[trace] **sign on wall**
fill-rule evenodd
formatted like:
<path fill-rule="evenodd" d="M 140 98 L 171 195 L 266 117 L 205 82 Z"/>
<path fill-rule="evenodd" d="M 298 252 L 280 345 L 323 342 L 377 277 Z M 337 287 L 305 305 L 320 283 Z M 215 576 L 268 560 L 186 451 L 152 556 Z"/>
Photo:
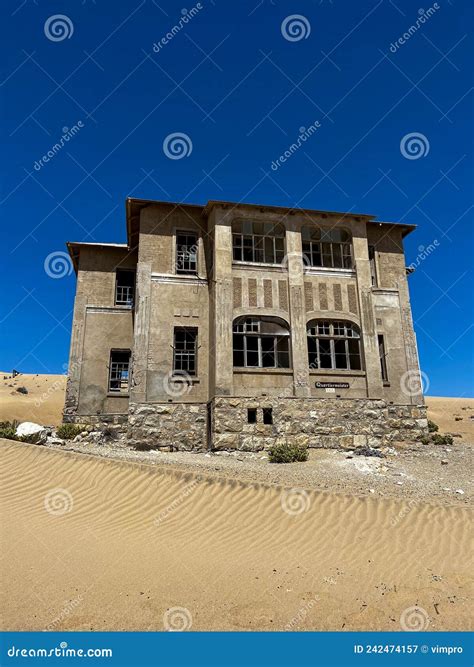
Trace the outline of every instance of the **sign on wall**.
<path fill-rule="evenodd" d="M 345 382 L 316 382 L 315 387 L 319 389 L 347 389 L 350 387 L 349 383 Z"/>

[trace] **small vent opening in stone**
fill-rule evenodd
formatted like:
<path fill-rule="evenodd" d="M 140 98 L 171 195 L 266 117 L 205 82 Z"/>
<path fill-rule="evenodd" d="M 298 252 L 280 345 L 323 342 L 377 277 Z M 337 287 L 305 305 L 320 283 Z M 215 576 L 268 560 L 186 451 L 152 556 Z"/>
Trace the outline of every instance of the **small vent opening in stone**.
<path fill-rule="evenodd" d="M 257 412 L 256 408 L 248 408 L 247 412 L 248 422 L 248 423 L 255 424 L 257 421 Z"/>
<path fill-rule="evenodd" d="M 263 413 L 263 423 L 266 424 L 273 424 L 273 419 L 272 408 L 264 408 L 262 409 Z"/>

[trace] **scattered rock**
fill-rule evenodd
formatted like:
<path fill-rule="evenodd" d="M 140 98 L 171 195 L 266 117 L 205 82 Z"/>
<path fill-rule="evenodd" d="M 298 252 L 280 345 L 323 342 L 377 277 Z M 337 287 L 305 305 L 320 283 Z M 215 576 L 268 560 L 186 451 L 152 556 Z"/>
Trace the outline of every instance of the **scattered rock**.
<path fill-rule="evenodd" d="M 51 436 L 48 436 L 46 442 L 47 445 L 56 446 L 61 446 L 65 445 L 65 441 L 59 438 Z"/>
<path fill-rule="evenodd" d="M 441 464 L 443 465 L 447 465 L 449 463 L 448 460 L 444 459 L 442 461 L 441 459 Z"/>
<path fill-rule="evenodd" d="M 27 388 L 23 386 L 16 388 L 16 392 L 23 394 L 25 394 L 25 395 L 29 393 Z"/>
<path fill-rule="evenodd" d="M 16 432 L 16 436 L 24 438 L 29 442 L 33 444 L 43 444 L 46 442 L 48 434 L 48 429 L 38 424 L 31 422 L 23 422 L 18 425 Z"/>
<path fill-rule="evenodd" d="M 464 495 L 465 492 L 461 489 L 457 489 L 456 491 L 455 489 L 455 493 L 462 495 Z"/>
<path fill-rule="evenodd" d="M 371 447 L 359 447 L 355 449 L 353 453 L 359 456 L 375 457 L 384 458 L 384 456 L 383 452 L 377 449 L 375 449 Z"/>

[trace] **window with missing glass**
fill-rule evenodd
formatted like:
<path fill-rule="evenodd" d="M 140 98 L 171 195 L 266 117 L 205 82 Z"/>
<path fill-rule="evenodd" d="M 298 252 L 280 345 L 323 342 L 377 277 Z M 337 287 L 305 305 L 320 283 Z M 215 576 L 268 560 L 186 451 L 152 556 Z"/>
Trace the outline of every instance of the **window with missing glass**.
<path fill-rule="evenodd" d="M 135 279 L 136 275 L 134 270 L 117 269 L 116 274 L 115 301 L 115 305 L 127 305 L 132 306 L 134 301 L 135 285 Z"/>
<path fill-rule="evenodd" d="M 302 248 L 307 264 L 313 267 L 340 268 L 349 269 L 353 268 L 351 235 L 347 230 L 336 228 L 313 228 L 306 226 L 302 230 Z"/>
<path fill-rule="evenodd" d="M 239 318 L 234 322 L 233 331 L 233 367 L 268 368 L 290 368 L 290 334 L 288 326 L 283 321 L 276 318 Z"/>
<path fill-rule="evenodd" d="M 354 323 L 343 321 L 333 321 L 313 320 L 308 324 L 307 331 L 308 357 L 310 369 L 320 369 L 361 370 L 360 330 Z"/>
<path fill-rule="evenodd" d="M 130 359 L 131 355 L 130 350 L 112 350 L 110 354 L 109 373 L 109 381 L 108 388 L 110 393 L 124 394 L 128 394 L 129 390 Z"/>
<path fill-rule="evenodd" d="M 281 264 L 285 254 L 285 227 L 281 224 L 246 221 L 237 221 L 232 224 L 233 242 L 233 260 L 254 263 L 262 263 Z"/>
<path fill-rule="evenodd" d="M 196 275 L 197 271 L 198 234 L 187 231 L 178 231 L 176 234 L 176 273 L 181 274 L 187 274 Z"/>
<path fill-rule="evenodd" d="M 197 342 L 198 332 L 197 328 L 185 327 L 174 327 L 174 333 L 173 356 L 173 371 L 184 372 L 191 376 L 195 376 L 197 372 Z"/>

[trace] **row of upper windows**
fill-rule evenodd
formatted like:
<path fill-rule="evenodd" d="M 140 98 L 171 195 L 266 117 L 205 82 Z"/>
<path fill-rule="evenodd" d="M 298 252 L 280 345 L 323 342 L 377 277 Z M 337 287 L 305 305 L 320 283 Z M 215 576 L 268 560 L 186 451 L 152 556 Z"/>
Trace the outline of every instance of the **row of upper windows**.
<path fill-rule="evenodd" d="M 237 221 L 232 224 L 232 243 L 233 261 L 238 262 L 262 263 L 271 264 L 282 264 L 285 254 L 285 229 L 283 225 L 279 224 Z M 353 265 L 351 235 L 347 230 L 334 228 L 330 229 L 302 227 L 302 247 L 305 265 L 316 267 L 351 269 Z M 197 264 L 198 234 L 191 232 L 176 232 L 176 274 L 197 274 Z"/>
<path fill-rule="evenodd" d="M 274 264 L 282 264 L 285 254 L 285 228 L 280 224 L 248 222 L 235 222 L 232 227 L 233 249 L 233 260 L 237 262 Z M 353 265 L 351 234 L 346 230 L 302 227 L 302 240 L 303 260 L 304 266 L 328 268 L 351 269 Z M 198 275 L 198 234 L 190 231 L 176 231 L 175 274 L 190 275 Z M 116 305 L 133 305 L 135 286 L 135 273 L 130 270 L 117 270 L 115 300 Z M 371 264 L 372 282 L 376 286 L 375 261 L 373 246 L 369 246 L 369 256 Z"/>

